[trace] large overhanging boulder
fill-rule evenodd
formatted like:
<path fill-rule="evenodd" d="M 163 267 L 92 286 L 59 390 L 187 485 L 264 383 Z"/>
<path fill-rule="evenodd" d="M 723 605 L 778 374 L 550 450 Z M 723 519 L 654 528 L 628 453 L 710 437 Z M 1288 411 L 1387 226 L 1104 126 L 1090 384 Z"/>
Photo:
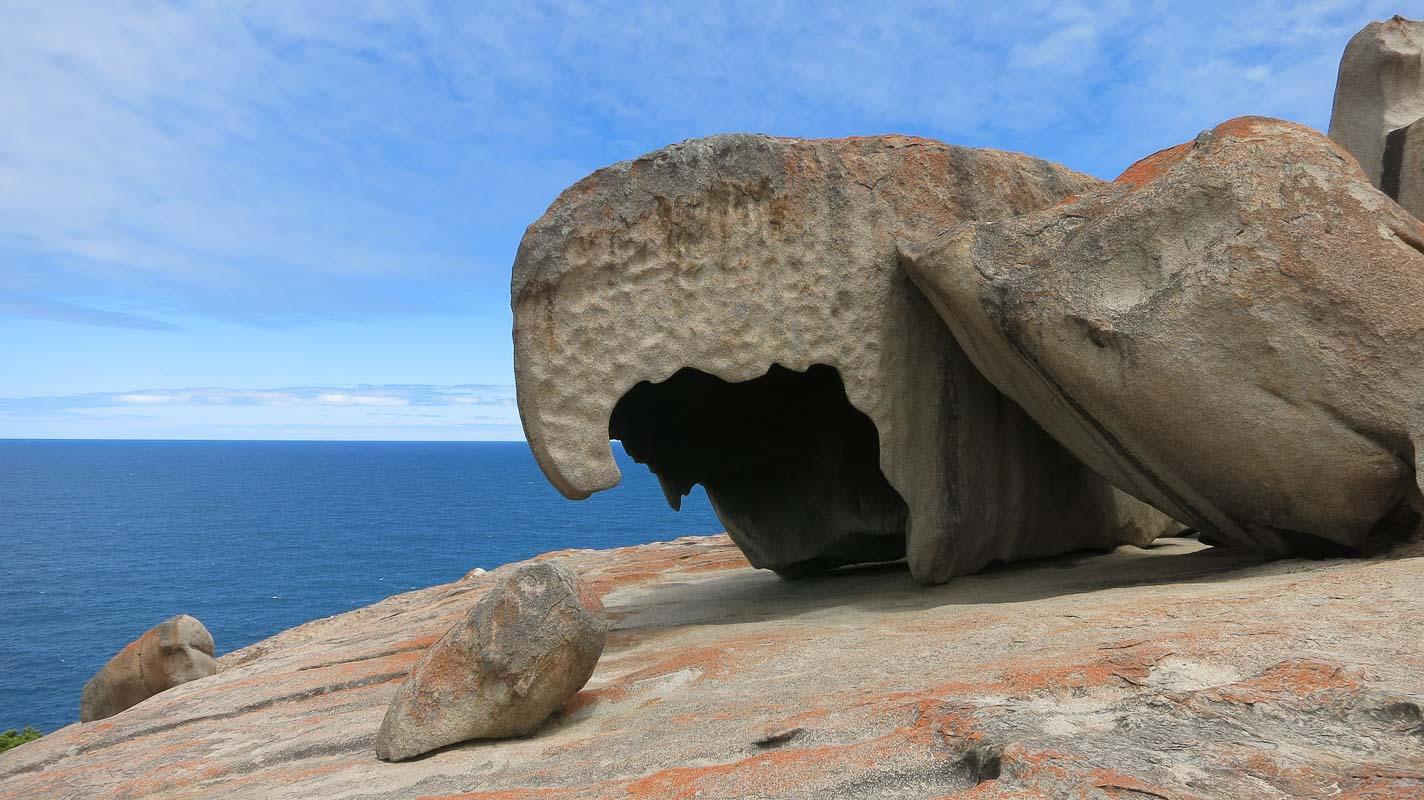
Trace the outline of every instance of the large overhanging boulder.
<path fill-rule="evenodd" d="M 904 246 L 905 264 L 983 373 L 1087 464 L 1120 487 L 1215 537 L 1272 553 L 1365 551 L 1415 533 L 1421 501 L 1416 479 L 1424 356 L 1424 227 L 1370 184 L 1355 162 L 1327 138 L 1296 124 L 1260 118 L 1235 119 L 1133 165 L 1115 184 L 1069 204 L 1015 219 L 960 227 L 926 244 Z"/>
<path fill-rule="evenodd" d="M 896 262 L 895 238 L 927 238 L 964 221 L 1003 219 L 1097 187 L 1097 180 L 1031 157 L 897 136 L 815 141 L 729 134 L 686 142 L 599 171 L 566 190 L 526 233 L 515 263 L 512 285 L 518 402 L 529 443 L 547 477 L 566 497 L 581 498 L 619 483 L 609 436 L 657 474 L 673 507 L 697 483 L 702 483 L 728 531 L 755 564 L 790 574 L 905 556 L 919 581 L 939 582 L 990 563 L 1113 544 L 1118 534 L 1140 542 L 1174 523 L 1113 489 L 1082 466 L 981 377 Z"/>

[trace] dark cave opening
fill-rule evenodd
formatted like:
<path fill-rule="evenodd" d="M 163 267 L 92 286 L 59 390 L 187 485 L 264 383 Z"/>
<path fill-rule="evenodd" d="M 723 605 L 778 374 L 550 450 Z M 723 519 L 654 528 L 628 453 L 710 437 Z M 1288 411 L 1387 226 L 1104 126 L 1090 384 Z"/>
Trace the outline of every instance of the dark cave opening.
<path fill-rule="evenodd" d="M 840 565 L 894 560 L 905 556 L 906 504 L 880 472 L 879 435 L 871 419 L 850 404 L 838 370 L 819 363 L 800 373 L 774 364 L 764 376 L 736 384 L 695 369 L 683 368 L 662 383 L 640 382 L 621 398 L 610 417 L 609 438 L 621 440 L 627 453 L 655 473 L 674 509 L 695 484 L 702 483 L 721 522 L 754 566 L 773 569 L 786 578 L 817 573 Z"/>

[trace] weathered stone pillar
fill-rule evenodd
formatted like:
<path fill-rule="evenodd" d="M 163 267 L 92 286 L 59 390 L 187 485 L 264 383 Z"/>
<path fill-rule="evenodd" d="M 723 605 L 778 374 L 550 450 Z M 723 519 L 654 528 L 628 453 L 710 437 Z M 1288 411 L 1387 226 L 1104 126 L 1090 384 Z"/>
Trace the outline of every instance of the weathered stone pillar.
<path fill-rule="evenodd" d="M 1370 181 L 1378 188 L 1385 189 L 1387 139 L 1392 132 L 1410 125 L 1424 116 L 1424 22 L 1395 17 L 1383 22 L 1372 22 L 1350 39 L 1341 59 L 1328 136 L 1357 159 Z"/>

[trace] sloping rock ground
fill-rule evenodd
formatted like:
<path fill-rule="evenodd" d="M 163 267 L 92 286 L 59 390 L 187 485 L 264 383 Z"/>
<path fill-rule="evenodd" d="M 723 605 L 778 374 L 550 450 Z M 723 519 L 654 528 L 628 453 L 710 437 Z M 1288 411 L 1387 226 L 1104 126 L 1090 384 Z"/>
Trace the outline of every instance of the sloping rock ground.
<path fill-rule="evenodd" d="M 491 573 L 391 598 L 374 606 L 310 623 L 224 657 L 221 674 L 175 688 L 105 721 L 67 728 L 0 756 L 2 798 L 572 798 L 1141 798 L 1424 797 L 1424 609 L 1424 548 L 1370 560 L 1262 562 L 1178 538 L 1107 554 L 1029 563 L 928 588 L 915 585 L 901 566 L 865 568 L 791 584 L 749 567 L 725 537 L 708 537 L 617 550 L 563 552 L 599 590 L 615 625 L 591 683 L 555 719 L 529 739 L 452 746 L 415 762 L 388 765 L 375 760 L 371 744 L 390 696 L 421 653 L 493 582 Z"/>

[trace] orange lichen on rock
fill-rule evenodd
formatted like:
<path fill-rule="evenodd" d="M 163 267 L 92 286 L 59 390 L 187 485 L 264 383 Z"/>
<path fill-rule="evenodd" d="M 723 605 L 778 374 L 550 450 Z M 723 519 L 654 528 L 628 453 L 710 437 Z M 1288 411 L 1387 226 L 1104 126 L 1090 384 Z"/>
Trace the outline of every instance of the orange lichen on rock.
<path fill-rule="evenodd" d="M 1136 190 L 1155 180 L 1182 160 L 1192 149 L 1193 144 L 1189 142 L 1176 145 L 1156 152 L 1136 162 L 1115 179 L 1114 183 L 1127 185 Z"/>
<path fill-rule="evenodd" d="M 654 662 L 621 677 L 618 684 L 624 686 L 686 670 L 697 670 L 700 679 L 724 678 L 784 653 L 795 644 L 778 637 L 747 635 L 729 639 L 715 646 L 688 647 L 663 655 L 654 655 Z"/>
<path fill-rule="evenodd" d="M 841 773 L 872 770 L 881 759 L 893 757 L 895 739 L 775 750 L 729 763 L 706 766 L 669 768 L 629 783 L 625 789 L 630 800 L 687 800 L 691 798 L 712 796 L 731 797 L 751 796 L 764 787 L 807 785 Z"/>
<path fill-rule="evenodd" d="M 1308 699 L 1317 694 L 1356 690 L 1360 686 L 1357 677 L 1340 665 L 1322 661 L 1304 660 L 1289 660 L 1281 662 L 1254 678 L 1214 690 L 1213 696 L 1223 701 L 1243 703 L 1276 702 Z"/>
<path fill-rule="evenodd" d="M 652 581 L 672 573 L 696 574 L 742 568 L 748 565 L 745 557 L 736 548 L 719 548 L 715 550 L 674 547 L 664 548 L 623 548 L 628 554 L 627 560 L 600 570 L 593 571 L 584 576 L 585 582 L 598 594 L 605 595 L 618 589 Z M 723 534 L 709 539 L 730 542 Z M 562 551 L 566 556 L 575 551 Z"/>
<path fill-rule="evenodd" d="M 929 590 L 914 589 L 903 569 L 860 570 L 795 584 L 746 568 L 687 573 L 685 566 L 715 563 L 735 551 L 724 538 L 564 555 L 583 575 L 612 575 L 658 562 L 663 573 L 604 596 L 622 626 L 588 686 L 528 738 L 454 745 L 412 762 L 380 763 L 371 751 L 372 737 L 404 669 L 391 669 L 458 617 L 460 604 L 441 600 L 460 584 L 423 590 L 291 631 L 250 650 L 241 667 L 142 704 L 102 723 L 70 727 L 0 755 L 0 800 L 57 797 L 174 800 L 225 797 L 293 800 L 345 795 L 464 800 L 760 797 L 770 800 L 863 800 L 879 796 L 1004 800 L 1257 797 L 1337 797 L 1361 800 L 1420 797 L 1424 768 L 1415 731 L 1424 715 L 1408 698 L 1424 696 L 1424 653 L 1411 633 L 1424 623 L 1424 606 L 1403 600 L 1424 591 L 1424 575 L 1415 556 L 1262 565 L 1239 551 L 1213 551 L 1180 539 L 1154 548 L 1027 565 Z M 1389 669 L 1359 670 L 1342 656 L 1281 660 L 1278 655 L 1326 649 Z M 324 658 L 358 656 L 405 651 L 302 670 Z"/>
<path fill-rule="evenodd" d="M 1219 124 L 1212 129 L 1212 134 L 1219 137 L 1252 138 L 1272 135 L 1274 129 L 1285 127 L 1293 128 L 1314 133 L 1304 126 L 1278 119 L 1248 115 L 1231 119 Z"/>
<path fill-rule="evenodd" d="M 502 790 L 474 791 L 454 794 L 436 795 L 422 795 L 417 800 L 584 800 L 588 798 L 601 796 L 583 787 L 576 789 L 541 787 L 522 787 L 516 789 Z"/>
<path fill-rule="evenodd" d="M 1197 141 L 1190 141 L 1159 150 L 1137 161 L 1115 179 L 1113 183 L 1126 185 L 1136 190 L 1159 178 L 1184 159 L 1197 145 Z M 1208 140 L 1213 137 L 1249 138 L 1271 135 L 1271 129 L 1283 126 L 1299 128 L 1304 127 L 1279 120 L 1256 116 L 1243 116 L 1228 120 L 1210 129 Z"/>
<path fill-rule="evenodd" d="M 604 702 L 620 702 L 628 697 L 629 692 L 626 688 L 619 686 L 610 686 L 595 690 L 585 689 L 575 694 L 563 707 L 560 712 L 561 716 L 565 718 L 571 717 L 585 708 Z"/>
<path fill-rule="evenodd" d="M 1091 770 L 1089 781 L 1094 788 L 1101 789 L 1111 797 L 1153 797 L 1165 800 L 1188 800 L 1192 796 L 1173 792 L 1108 768 Z"/>

